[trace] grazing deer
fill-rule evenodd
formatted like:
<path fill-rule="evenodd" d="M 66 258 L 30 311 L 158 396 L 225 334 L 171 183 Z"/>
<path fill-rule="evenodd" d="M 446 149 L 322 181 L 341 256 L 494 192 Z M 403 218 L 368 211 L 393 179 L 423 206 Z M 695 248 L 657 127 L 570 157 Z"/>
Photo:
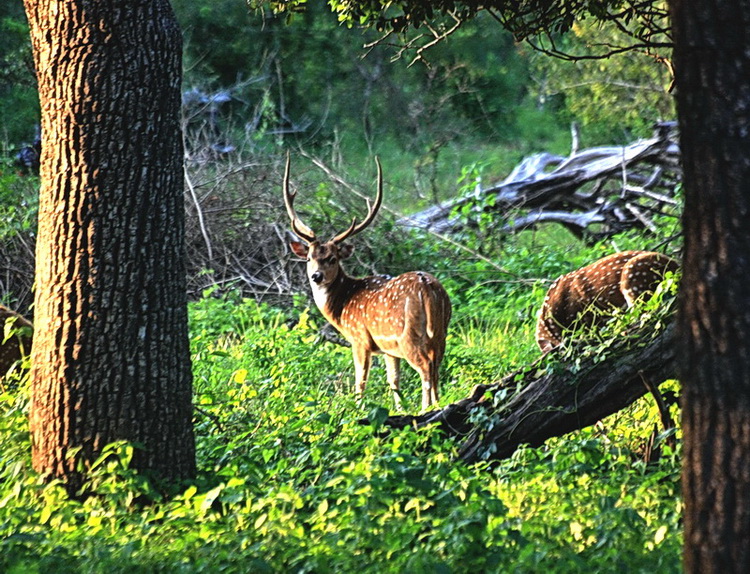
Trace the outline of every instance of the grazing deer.
<path fill-rule="evenodd" d="M 422 385 L 422 409 L 438 401 L 438 371 L 445 349 L 447 328 L 451 315 L 451 304 L 446 291 L 434 276 L 422 271 L 407 272 L 394 278 L 383 275 L 353 278 L 344 271 L 341 262 L 351 256 L 354 246 L 343 242 L 370 226 L 382 202 L 382 169 L 376 157 L 378 173 L 377 194 L 374 204 L 367 201 L 368 214 L 360 224 L 354 218 L 349 228 L 326 242 L 319 241 L 312 230 L 299 219 L 293 207 L 295 195 L 289 189 L 290 159 L 288 155 L 283 183 L 284 200 L 293 231 L 304 242 L 292 241 L 290 245 L 293 252 L 307 261 L 307 273 L 316 304 L 325 318 L 351 343 L 355 368 L 356 392 L 361 398 L 368 378 L 372 353 L 382 353 L 385 358 L 388 383 L 393 393 L 396 407 L 400 409 L 399 376 L 400 360 L 404 359 L 419 373 Z"/>
<path fill-rule="evenodd" d="M 549 288 L 540 311 L 536 327 L 536 340 L 543 354 L 562 344 L 563 331 L 579 325 L 595 326 L 604 323 L 615 308 L 631 307 L 637 298 L 654 291 L 666 273 L 678 270 L 678 262 L 660 253 L 643 251 L 624 251 L 603 258 L 587 266 L 559 277 Z"/>

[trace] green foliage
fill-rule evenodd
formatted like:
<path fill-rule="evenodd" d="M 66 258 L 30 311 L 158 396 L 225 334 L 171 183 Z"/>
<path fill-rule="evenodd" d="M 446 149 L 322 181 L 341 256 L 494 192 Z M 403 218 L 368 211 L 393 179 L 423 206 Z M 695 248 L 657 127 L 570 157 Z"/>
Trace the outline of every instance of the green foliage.
<path fill-rule="evenodd" d="M 631 42 L 627 45 L 640 48 L 644 43 L 653 42 L 655 34 L 663 33 L 668 26 L 665 22 L 668 16 L 663 0 L 649 0 L 635 4 L 624 4 L 618 0 L 550 0 L 545 2 L 523 3 L 494 0 L 482 3 L 466 0 L 400 0 L 396 2 L 385 2 L 381 0 L 329 0 L 328 4 L 340 21 L 348 26 L 370 26 L 388 34 L 399 34 L 418 46 L 431 42 L 436 34 L 444 34 L 455 27 L 456 23 L 469 21 L 484 11 L 489 12 L 519 40 L 534 37 L 555 37 L 568 32 L 578 23 L 592 19 L 597 26 L 606 25 L 622 28 L 634 22 Z M 247 0 L 249 5 L 257 8 L 268 5 L 276 12 L 287 14 L 290 19 L 293 14 L 304 11 L 309 5 L 307 0 Z M 419 35 L 422 26 L 429 26 L 431 34 Z"/>
<path fill-rule="evenodd" d="M 602 27 L 596 21 L 584 20 L 574 26 L 571 33 L 558 41 L 558 49 L 574 54 L 588 54 L 609 48 L 613 55 L 607 58 L 572 61 L 552 57 L 534 50 L 528 50 L 536 86 L 532 90 L 540 102 L 551 102 L 562 97 L 566 117 L 576 120 L 584 127 L 587 138 L 583 145 L 617 142 L 626 143 L 636 137 L 650 137 L 656 122 L 675 118 L 674 100 L 670 91 L 673 80 L 670 64 L 671 51 L 665 43 L 662 47 L 617 54 L 615 47 L 627 43 L 629 38 L 625 31 L 634 29 L 639 23 L 632 21 L 622 28 Z"/>
<path fill-rule="evenodd" d="M 378 39 L 375 30 L 348 29 L 337 24 L 324 3 L 309 3 L 304 11 L 285 19 L 265 11 L 245 12 L 242 4 L 226 0 L 211 3 L 177 0 L 172 3 L 185 32 L 185 89 L 197 89 L 207 94 L 221 92 L 232 96 L 211 119 L 221 143 L 230 143 L 238 149 L 274 150 L 281 144 L 305 146 L 340 172 L 348 165 L 363 166 L 377 153 L 382 158 L 388 183 L 402 191 L 393 198 L 397 205 L 423 204 L 453 194 L 453 174 L 479 156 L 492 165 L 492 176 L 502 177 L 527 151 L 538 151 L 550 145 L 567 150 L 568 130 L 553 110 L 536 108 L 528 93 L 531 82 L 528 56 L 518 49 L 511 36 L 500 29 L 494 20 L 485 14 L 458 30 L 446 44 L 438 44 L 425 55 L 425 62 L 408 67 L 405 60 L 396 60 L 399 49 L 386 43 L 373 47 L 363 54 L 362 45 Z M 188 121 L 188 135 L 200 128 L 200 116 Z M 529 150 L 517 147 L 518 139 L 534 142 Z"/>
<path fill-rule="evenodd" d="M 137 445 L 113 444 L 101 455 L 78 499 L 70 500 L 59 483 L 47 483 L 31 469 L 25 380 L 0 388 L 0 572 L 46 572 L 395 572 L 680 571 L 679 451 L 664 445 L 658 463 L 644 464 L 641 451 L 659 417 L 648 398 L 589 429 L 556 439 L 537 449 L 525 448 L 493 468 L 455 464 L 455 446 L 432 429 L 381 436 L 379 426 L 392 405 L 382 363 L 375 362 L 364 400 L 356 401 L 352 393 L 353 368 L 349 349 L 323 340 L 318 331 L 325 321 L 303 296 L 280 309 L 212 289 L 190 305 L 199 479 L 166 489 L 133 472 L 128 464 Z M 310 3 L 307 12 L 298 14 L 299 3 L 284 3 L 290 25 L 278 18 L 245 13 L 241 2 L 173 2 L 186 32 L 186 86 L 217 90 L 231 87 L 234 102 L 220 120 L 221 131 L 243 145 L 277 147 L 281 132 L 308 125 L 295 137 L 349 166 L 376 151 L 382 155 L 395 205 L 410 209 L 475 183 L 477 176 L 500 179 L 523 154 L 542 149 L 562 153 L 569 145 L 560 121 L 579 113 L 559 98 L 540 107 L 528 97 L 529 59 L 487 17 L 463 27 L 429 55 L 430 68 L 389 63 L 393 52 L 381 47 L 361 61 L 359 47 L 376 36 L 333 25 L 324 5 Z M 539 356 L 533 340 L 534 317 L 550 279 L 612 251 L 613 245 L 583 246 L 556 226 L 507 238 L 495 233 L 497 223 L 482 217 L 455 245 L 401 230 L 386 216 L 357 249 L 350 271 L 396 273 L 419 267 L 436 273 L 451 294 L 454 311 L 441 378 L 442 404 L 464 398 L 476 384 L 494 380 Z M 24 245 L 35 229 L 35 182 L 4 170 L 0 180 L 0 236 L 6 245 Z M 408 410 L 417 409 L 420 384 L 413 370 L 403 366 L 403 393 Z M 377 16 L 381 6 L 375 2 L 355 18 L 345 3 L 332 3 L 347 24 Z M 328 206 L 339 203 L 327 184 L 312 185 L 314 200 Z M 618 237 L 617 248 L 646 247 L 642 236 Z M 316 209 L 309 222 L 330 230 L 338 224 Z M 18 31 L 18 11 L 3 22 Z M 0 92 L 3 103 L 27 96 Z M 614 321 L 609 338 L 628 329 Z M 16 48 L 0 42 L 2 56 Z"/>
<path fill-rule="evenodd" d="M 37 222 L 38 200 L 38 178 L 18 175 L 15 170 L 3 164 L 0 159 L 0 268 L 3 278 L 0 284 L 0 302 L 24 314 L 32 301 L 33 270 L 34 264 L 33 257 Z"/>
<path fill-rule="evenodd" d="M 0 142 L 11 142 L 17 146 L 21 142 L 30 142 L 34 134 L 34 127 L 38 122 L 39 108 L 30 47 L 28 27 L 25 17 L 22 2 L 15 0 L 4 2 L 0 8 L 0 104 Z"/>
<path fill-rule="evenodd" d="M 417 433 L 407 429 L 381 437 L 379 426 L 392 405 L 382 365 L 375 365 L 362 403 L 352 395 L 353 368 L 349 350 L 320 338 L 322 319 L 301 296 L 281 310 L 229 293 L 207 292 L 190 306 L 191 345 L 194 364 L 195 424 L 200 475 L 195 482 L 164 490 L 128 468 L 135 445 L 115 444 L 102 454 L 78 500 L 69 500 L 60 484 L 47 484 L 30 468 L 25 384 L 17 392 L 0 395 L 0 572 L 345 572 L 590 571 L 673 572 L 680 571 L 680 452 L 662 443 L 662 457 L 648 465 L 642 460 L 644 446 L 660 418 L 648 396 L 592 428 L 551 440 L 538 449 L 523 448 L 494 467 L 455 464 L 455 444 L 442 438 L 434 427 Z M 549 277 L 600 256 L 608 247 L 585 248 L 553 228 L 504 241 L 491 256 L 504 264 L 502 273 L 489 261 L 458 250 L 450 256 L 418 234 L 389 248 L 389 264 L 433 263 L 452 296 L 455 310 L 442 377 L 443 404 L 465 397 L 475 384 L 493 380 L 538 357 L 532 335 L 535 313 Z M 404 395 L 408 409 L 417 409 L 420 386 L 413 372 L 404 366 Z M 614 321 L 611 337 L 629 328 Z M 654 302 L 643 306 L 646 315 L 661 307 Z M 384 229 L 383 242 L 395 231 Z"/>
<path fill-rule="evenodd" d="M 642 134 L 656 117 L 670 117 L 671 99 L 663 93 L 663 77 L 653 78 L 656 67 L 645 59 L 616 65 L 627 73 L 614 77 L 611 64 L 598 73 L 587 73 L 586 86 L 596 86 L 596 97 L 580 86 L 569 69 L 524 49 L 484 10 L 421 56 L 422 60 L 409 68 L 405 59 L 393 61 L 401 52 L 388 41 L 363 52 L 362 46 L 379 38 L 379 31 L 359 26 L 359 15 L 352 21 L 353 29 L 339 25 L 330 10 L 343 17 L 356 5 L 283 2 L 276 6 L 284 13 L 276 15 L 266 9 L 251 10 L 236 0 L 200 1 L 173 0 L 173 5 L 184 32 L 185 91 L 227 95 L 231 99 L 210 112 L 198 106 L 185 111 L 189 149 L 197 132 L 210 140 L 202 144 L 234 147 L 238 150 L 276 150 L 280 144 L 301 144 L 340 169 L 341 165 L 361 165 L 376 152 L 383 158 L 388 180 L 401 192 L 395 199 L 396 206 L 413 206 L 454 195 L 454 175 L 462 166 L 478 160 L 488 165 L 487 179 L 500 178 L 524 155 L 542 150 L 559 153 L 569 149 L 568 123 L 573 119 L 586 125 L 586 137 L 602 142 L 606 135 Z M 1 9 L 0 73 L 10 74 L 0 90 L 0 119 L 12 157 L 20 144 L 32 138 L 39 117 L 26 28 L 20 1 Z M 601 33 L 586 19 L 573 28 L 574 33 L 586 32 L 577 43 Z M 577 6 L 565 6 L 565 13 L 581 10 L 600 16 L 607 4 Z M 662 94 L 617 87 L 636 80 L 650 88 L 658 85 Z M 365 12 L 375 14 L 384 6 L 360 4 Z M 440 5 L 434 5 L 430 12 L 439 13 Z M 598 61 L 586 68 L 603 66 Z"/>
<path fill-rule="evenodd" d="M 4 169 L 0 165 L 0 241 L 6 241 L 19 235 L 25 235 L 35 232 L 38 207 L 38 182 L 35 178 L 19 176 L 10 169 Z"/>

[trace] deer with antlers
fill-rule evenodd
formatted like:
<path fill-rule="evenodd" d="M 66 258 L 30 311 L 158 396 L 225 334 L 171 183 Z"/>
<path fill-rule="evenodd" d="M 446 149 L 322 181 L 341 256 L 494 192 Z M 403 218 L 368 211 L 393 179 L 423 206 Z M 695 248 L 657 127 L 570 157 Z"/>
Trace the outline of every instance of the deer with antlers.
<path fill-rule="evenodd" d="M 587 266 L 564 275 L 555 280 L 548 290 L 539 313 L 536 329 L 536 341 L 544 354 L 563 343 L 564 332 L 580 325 L 593 326 L 600 325 L 610 318 L 614 309 L 631 307 L 638 298 L 652 294 L 667 272 L 675 272 L 679 266 L 675 260 L 661 253 L 645 251 L 624 251 L 602 258 Z"/>
<path fill-rule="evenodd" d="M 422 408 L 426 409 L 438 401 L 438 372 L 445 350 L 447 329 L 451 315 L 451 304 L 445 289 L 435 277 L 423 271 L 408 272 L 393 278 L 385 275 L 376 275 L 359 278 L 349 277 L 340 263 L 353 254 L 353 245 L 344 242 L 369 226 L 379 210 L 383 197 L 382 168 L 377 158 L 377 194 L 373 205 L 367 200 L 368 214 L 359 224 L 355 217 L 349 228 L 325 242 L 318 240 L 314 232 L 299 219 L 293 205 L 296 193 L 289 191 L 290 159 L 287 155 L 283 186 L 283 195 L 292 230 L 303 241 L 291 241 L 292 252 L 307 261 L 307 274 L 316 304 L 325 318 L 351 343 L 355 369 L 356 391 L 359 396 L 363 395 L 374 353 L 384 355 L 388 381 L 397 408 L 401 409 L 399 378 L 400 360 L 405 359 L 420 375 L 422 387 Z"/>

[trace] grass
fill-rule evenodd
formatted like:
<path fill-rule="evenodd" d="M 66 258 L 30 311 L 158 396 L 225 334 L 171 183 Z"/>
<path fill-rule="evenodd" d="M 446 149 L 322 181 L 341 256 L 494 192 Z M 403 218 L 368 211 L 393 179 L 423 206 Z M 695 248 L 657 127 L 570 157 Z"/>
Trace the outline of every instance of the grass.
<path fill-rule="evenodd" d="M 365 415 L 378 422 L 393 405 L 382 366 L 376 364 L 363 401 L 352 395 L 353 368 L 349 349 L 323 340 L 318 333 L 324 319 L 300 296 L 284 310 L 244 299 L 240 294 L 207 292 L 189 308 L 196 412 L 195 423 L 199 477 L 167 496 L 127 466 L 134 446 L 116 443 L 100 462 L 86 488 L 91 495 L 83 501 L 71 501 L 58 483 L 47 484 L 31 470 L 25 388 L 0 395 L 0 572 L 168 572 L 539 572 L 680 572 L 680 450 L 664 446 L 659 461 L 645 463 L 643 449 L 660 418 L 649 396 L 591 428 L 550 440 L 541 448 L 520 448 L 511 458 L 493 466 L 456 464 L 456 445 L 433 430 L 395 432 L 385 437 L 359 422 Z M 494 380 L 539 356 L 533 338 L 535 313 L 550 277 L 597 256 L 602 248 L 555 249 L 531 234 L 505 246 L 499 259 L 511 275 L 500 277 L 481 260 L 457 259 L 445 281 L 455 306 L 442 373 L 442 405 L 465 397 L 474 385 Z M 420 400 L 416 373 L 404 366 L 403 393 L 408 410 L 416 411 Z"/>
<path fill-rule="evenodd" d="M 550 441 L 543 449 L 520 449 L 512 459 L 495 467 L 457 465 L 453 462 L 454 446 L 431 431 L 415 433 L 406 430 L 381 439 L 356 421 L 366 413 L 390 404 L 384 385 L 372 385 L 363 404 L 357 404 L 350 393 L 351 361 L 348 350 L 318 341 L 316 327 L 304 310 L 295 326 L 287 326 L 288 314 L 246 301 L 203 299 L 192 308 L 200 479 L 167 499 L 127 468 L 128 446 L 115 447 L 115 462 L 101 463 L 88 488 L 96 495 L 82 503 L 69 500 L 57 484 L 46 485 L 30 470 L 23 399 L 4 396 L 2 425 L 3 467 L 0 491 L 0 569 L 10 572 L 204 572 L 227 571 L 367 572 L 568 571 L 677 571 L 679 563 L 679 465 L 677 454 L 666 455 L 657 465 L 644 465 L 637 454 L 657 416 L 646 400 L 599 427 Z M 476 330 L 453 336 L 454 351 L 446 364 L 447 380 L 458 380 L 464 387 L 504 368 L 501 358 L 489 369 L 486 354 L 473 354 L 480 340 L 490 342 L 492 332 Z"/>

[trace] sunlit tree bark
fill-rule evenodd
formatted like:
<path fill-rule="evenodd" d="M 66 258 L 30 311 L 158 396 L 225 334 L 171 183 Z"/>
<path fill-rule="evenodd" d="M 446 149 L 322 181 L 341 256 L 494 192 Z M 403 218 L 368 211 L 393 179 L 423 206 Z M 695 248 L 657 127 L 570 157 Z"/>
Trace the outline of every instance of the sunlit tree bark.
<path fill-rule="evenodd" d="M 191 376 L 187 331 L 183 235 L 182 150 L 180 127 L 181 35 L 167 0 L 130 0 L 126 2 L 94 2 L 83 0 L 25 0 L 38 79 L 42 119 L 41 186 L 36 260 L 35 329 L 32 357 L 30 422 L 33 464 L 38 471 L 63 479 L 73 488 L 82 480 L 76 465 L 94 460 L 106 444 L 120 439 L 137 443 L 134 465 L 168 479 L 190 477 L 195 471 L 194 443 L 191 425 Z"/>

